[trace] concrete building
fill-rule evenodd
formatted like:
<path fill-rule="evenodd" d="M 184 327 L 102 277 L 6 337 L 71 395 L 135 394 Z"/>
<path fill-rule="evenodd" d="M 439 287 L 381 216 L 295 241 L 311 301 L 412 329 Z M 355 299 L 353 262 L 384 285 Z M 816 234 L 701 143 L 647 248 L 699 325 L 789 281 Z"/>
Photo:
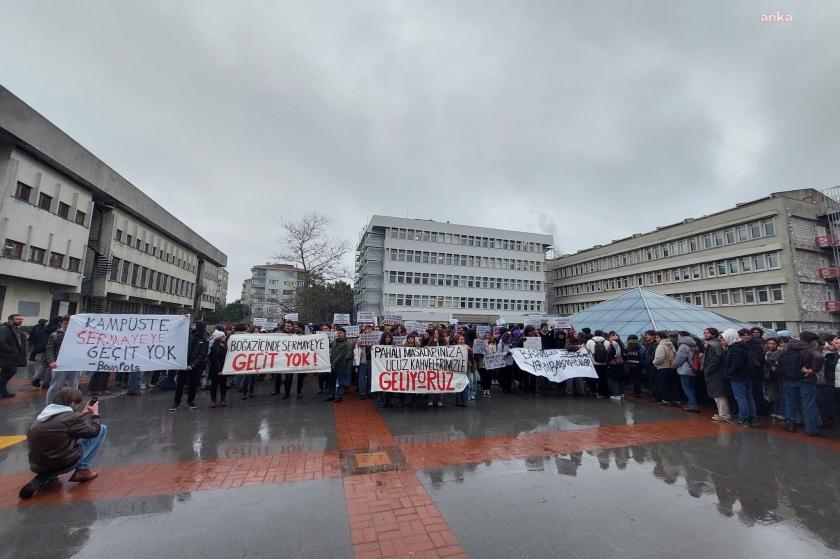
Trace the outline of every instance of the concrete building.
<path fill-rule="evenodd" d="M 160 313 L 195 313 L 214 309 L 218 300 L 227 298 L 218 280 L 228 257 L 38 113 L 0 85 L 0 240 L 4 241 L 0 264 L 0 314 L 21 313 L 28 321 L 68 312 Z"/>
<path fill-rule="evenodd" d="M 409 219 L 374 215 L 362 232 L 357 246 L 354 291 L 354 310 L 401 315 L 406 319 L 426 321 L 454 318 L 464 322 L 492 323 L 500 317 L 510 322 L 522 322 L 526 316 L 546 314 L 545 271 L 545 255 L 554 240 L 547 235 L 436 222 L 432 220 Z"/>
<path fill-rule="evenodd" d="M 641 234 L 558 257 L 547 262 L 550 312 L 562 315 L 573 314 L 634 287 L 642 287 L 749 322 L 776 329 L 787 329 L 797 333 L 803 329 L 836 331 L 837 327 L 839 266 L 834 259 L 840 231 L 833 231 L 830 219 L 839 206 L 833 199 L 814 189 L 803 189 L 776 193 L 711 215 L 688 219 Z"/>
<path fill-rule="evenodd" d="M 267 264 L 251 267 L 252 277 L 243 281 L 242 303 L 248 305 L 251 309 L 252 316 L 272 319 L 282 319 L 284 314 L 295 311 L 295 298 L 298 288 L 304 284 L 304 270 L 291 265 L 266 263 Z"/>

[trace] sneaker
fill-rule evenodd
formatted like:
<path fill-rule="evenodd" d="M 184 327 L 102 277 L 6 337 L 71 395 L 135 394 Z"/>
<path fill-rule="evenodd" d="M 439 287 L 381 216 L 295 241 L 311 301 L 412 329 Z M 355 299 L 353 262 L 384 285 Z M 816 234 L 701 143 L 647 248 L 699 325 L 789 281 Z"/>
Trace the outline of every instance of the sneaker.
<path fill-rule="evenodd" d="M 682 407 L 682 410 L 687 412 L 698 413 L 700 412 L 700 409 L 695 407 L 685 406 L 686 407 Z"/>
<path fill-rule="evenodd" d="M 281 393 L 279 392 L 281 391 L 274 391 L 270 393 L 271 396 L 275 396 Z"/>
<path fill-rule="evenodd" d="M 113 394 L 113 393 L 111 390 L 107 389 L 103 391 L 102 392 L 101 394 L 105 396 L 109 396 Z"/>
<path fill-rule="evenodd" d="M 39 388 L 41 385 L 41 380 L 37 379 L 35 379 L 31 381 L 31 385 L 36 388 Z M 24 498 L 30 498 L 28 497 L 21 497 Z"/>
<path fill-rule="evenodd" d="M 334 397 L 333 396 L 329 396 L 323 401 L 334 401 Z"/>
<path fill-rule="evenodd" d="M 718 414 L 715 414 L 710 418 L 714 421 L 720 422 L 725 420 L 723 417 Z"/>
<path fill-rule="evenodd" d="M 227 405 L 225 401 L 223 400 L 222 400 L 219 405 L 219 407 L 226 407 Z"/>
<path fill-rule="evenodd" d="M 428 408 L 433 408 L 435 406 L 434 402 L 430 401 L 429 401 L 427 405 Z"/>
<path fill-rule="evenodd" d="M 760 421 L 756 418 L 751 418 L 748 422 L 750 427 L 757 428 L 761 426 Z"/>
<path fill-rule="evenodd" d="M 179 408 L 180 407 L 176 405 L 168 409 L 169 412 L 176 412 Z"/>
<path fill-rule="evenodd" d="M 469 400 L 476 400 L 476 396 L 475 395 L 471 395 L 469 398 Z"/>
<path fill-rule="evenodd" d="M 303 397 L 304 396 L 300 393 L 299 392 L 296 396 L 296 399 L 302 399 Z"/>
<path fill-rule="evenodd" d="M 37 476 L 24 486 L 21 489 L 19 493 L 19 498 L 25 500 L 29 499 L 41 488 L 50 480 L 41 475 L 37 475 Z"/>
<path fill-rule="evenodd" d="M 611 396 L 609 397 L 613 400 L 620 401 L 622 398 L 622 396 Z"/>
<path fill-rule="evenodd" d="M 772 414 L 771 417 L 778 420 L 783 421 L 787 420 L 785 419 L 787 418 L 783 415 L 779 414 Z"/>
<path fill-rule="evenodd" d="M 197 408 L 198 407 L 194 404 L 188 404 L 188 406 L 187 406 L 189 411 L 195 411 Z"/>
<path fill-rule="evenodd" d="M 284 394 L 281 398 L 281 400 L 289 399 L 290 397 L 290 395 L 288 394 Z"/>
<path fill-rule="evenodd" d="M 437 402 L 437 406 L 438 408 L 442 408 L 444 407 L 444 403 L 442 401 L 438 401 L 440 402 Z"/>
<path fill-rule="evenodd" d="M 342 402 L 342 398 L 340 395 L 333 400 L 334 403 L 337 403 Z"/>
<path fill-rule="evenodd" d="M 783 427 L 785 431 L 787 431 L 791 433 L 795 433 L 796 432 L 796 428 L 795 425 L 788 423 L 786 423 L 784 427 Z"/>
<path fill-rule="evenodd" d="M 737 419 L 732 422 L 733 423 L 742 427 L 749 427 L 750 425 L 749 421 L 747 420 L 746 420 Z"/>

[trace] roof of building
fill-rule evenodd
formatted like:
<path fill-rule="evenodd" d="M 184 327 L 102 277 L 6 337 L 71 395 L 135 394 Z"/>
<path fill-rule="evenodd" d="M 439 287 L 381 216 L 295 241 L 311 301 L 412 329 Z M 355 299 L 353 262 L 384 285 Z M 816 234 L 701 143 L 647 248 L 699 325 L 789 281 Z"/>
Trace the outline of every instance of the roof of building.
<path fill-rule="evenodd" d="M 260 265 L 252 266 L 252 269 L 273 269 L 294 271 L 301 272 L 305 272 L 305 270 L 289 264 L 272 263 L 268 263 L 264 265 Z"/>
<path fill-rule="evenodd" d="M 190 228 L 47 119 L 0 84 L 0 140 L 5 140 L 52 166 L 92 191 L 96 201 L 118 207 L 193 250 L 206 259 L 222 267 L 227 266 L 227 255 Z"/>
<path fill-rule="evenodd" d="M 606 332 L 615 331 L 624 339 L 633 334 L 641 336 L 644 332 L 651 329 L 659 331 L 685 331 L 702 338 L 703 332 L 707 327 L 713 327 L 721 331 L 731 328 L 752 328 L 754 325 L 668 296 L 641 288 L 634 288 L 613 298 L 579 312 L 570 317 L 572 324 L 577 331 L 585 327 Z"/>

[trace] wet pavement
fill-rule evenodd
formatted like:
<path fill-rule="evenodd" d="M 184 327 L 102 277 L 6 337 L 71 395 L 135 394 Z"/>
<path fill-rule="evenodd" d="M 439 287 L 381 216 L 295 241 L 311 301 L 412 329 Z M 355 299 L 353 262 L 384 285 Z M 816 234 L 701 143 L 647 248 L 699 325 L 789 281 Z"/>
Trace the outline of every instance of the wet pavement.
<path fill-rule="evenodd" d="M 27 503 L 18 502 L 17 491 L 29 478 L 25 441 L 0 449 L 0 557 L 237 557 L 500 557 L 663 558 L 784 556 L 794 558 L 840 557 L 840 440 L 836 431 L 821 440 L 786 433 L 768 423 L 752 431 L 711 421 L 709 417 L 632 400 L 622 402 L 554 396 L 494 396 L 462 408 L 408 407 L 380 409 L 350 393 L 340 405 L 324 402 L 309 379 L 302 400 L 271 397 L 272 382 L 258 383 L 258 397 L 244 402 L 231 392 L 227 408 L 210 409 L 206 392 L 199 393 L 199 411 L 167 413 L 173 392 L 154 392 L 137 397 L 118 395 L 102 398 L 101 412 L 110 434 L 96 465 L 101 477 L 88 484 L 55 483 Z M 42 406 L 42 393 L 17 386 L 22 396 L 0 404 L 0 437 L 21 435 Z"/>

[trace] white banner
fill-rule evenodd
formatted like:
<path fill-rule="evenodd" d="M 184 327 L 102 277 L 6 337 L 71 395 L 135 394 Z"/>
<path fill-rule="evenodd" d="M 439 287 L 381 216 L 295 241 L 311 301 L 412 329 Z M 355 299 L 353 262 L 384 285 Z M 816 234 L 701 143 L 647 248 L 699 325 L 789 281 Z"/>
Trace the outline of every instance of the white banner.
<path fill-rule="evenodd" d="M 542 339 L 536 335 L 532 337 L 525 337 L 523 340 L 523 348 L 528 349 L 534 351 L 538 351 L 542 350 Z"/>
<path fill-rule="evenodd" d="M 531 315 L 526 318 L 524 325 L 527 326 L 531 325 L 539 328 L 542 322 L 546 322 L 546 318 L 542 316 L 536 315 Z"/>
<path fill-rule="evenodd" d="M 267 322 L 267 318 L 253 318 L 252 322 L 254 326 L 259 326 L 263 327 Z"/>
<path fill-rule="evenodd" d="M 350 325 L 350 314 L 334 313 L 333 323 L 339 325 Z"/>
<path fill-rule="evenodd" d="M 498 326 L 504 326 L 506 325 L 506 321 L 504 318 L 500 318 L 496 320 L 495 325 Z"/>
<path fill-rule="evenodd" d="M 483 364 L 484 368 L 488 370 L 497 369 L 505 367 L 505 353 L 492 353 L 485 355 Z"/>
<path fill-rule="evenodd" d="M 298 322 L 299 320 L 299 314 L 297 313 L 288 313 L 284 315 L 284 321 L 289 322 Z"/>
<path fill-rule="evenodd" d="M 376 312 L 369 312 L 361 311 L 357 313 L 357 320 L 356 318 L 358 324 L 372 324 L 376 325 L 377 321 Z"/>
<path fill-rule="evenodd" d="M 405 321 L 404 325 L 408 333 L 414 332 L 419 334 L 426 331 L 427 325 L 421 322 L 415 321 Z"/>
<path fill-rule="evenodd" d="M 372 366 L 371 391 L 407 393 L 443 393 L 463 391 L 468 386 L 467 369 L 468 347 L 464 345 L 458 346 L 434 346 L 423 348 L 418 348 L 376 345 L 371 348 Z"/>
<path fill-rule="evenodd" d="M 270 331 L 275 329 L 278 327 L 278 323 L 269 321 L 265 323 L 264 327 L 265 329 Z"/>
<path fill-rule="evenodd" d="M 331 372 L 330 360 L 329 337 L 323 333 L 307 335 L 257 334 L 233 334 L 228 341 L 228 349 L 222 374 L 252 374 L 298 372 Z"/>
<path fill-rule="evenodd" d="M 98 371 L 129 372 L 167 370 L 182 370 L 187 367 L 190 317 L 179 315 L 86 314 L 78 314 L 71 317 L 57 360 L 56 371 Z"/>
<path fill-rule="evenodd" d="M 553 319 L 553 325 L 555 329 L 571 329 L 572 325 L 571 321 L 569 317 L 559 317 Z"/>
<path fill-rule="evenodd" d="M 584 348 L 580 348 L 576 353 L 560 349 L 555 349 L 536 351 L 520 348 L 513 348 L 511 353 L 516 363 L 523 371 L 536 375 L 545 377 L 554 382 L 561 382 L 573 378 L 598 378 L 588 351 Z"/>

